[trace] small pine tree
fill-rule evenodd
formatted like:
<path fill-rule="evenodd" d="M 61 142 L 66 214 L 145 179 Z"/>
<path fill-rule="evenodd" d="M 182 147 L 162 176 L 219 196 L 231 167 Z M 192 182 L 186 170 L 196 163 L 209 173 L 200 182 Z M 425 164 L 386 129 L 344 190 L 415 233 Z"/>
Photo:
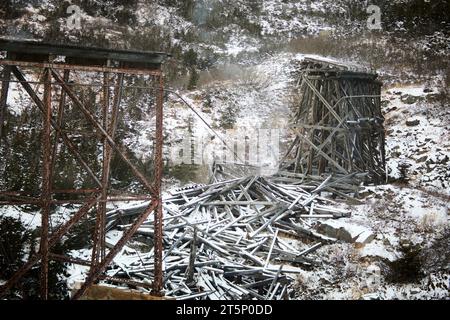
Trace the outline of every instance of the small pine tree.
<path fill-rule="evenodd" d="M 26 230 L 23 226 L 20 221 L 10 217 L 5 217 L 0 220 L 0 279 L 7 279 L 22 265 L 22 258 L 25 254 L 25 252 L 23 244 L 29 242 L 31 239 L 31 232 Z"/>
<path fill-rule="evenodd" d="M 190 76 L 188 85 L 187 89 L 190 90 L 192 90 L 196 88 L 198 83 L 199 77 L 199 75 L 196 69 L 194 68 L 192 68 L 190 72 Z"/>
<path fill-rule="evenodd" d="M 20 221 L 10 217 L 5 217 L 0 220 L 0 279 L 7 280 L 23 265 L 25 260 L 30 256 L 34 254 L 34 249 L 37 243 L 37 232 L 33 233 L 25 228 Z M 24 276 L 14 289 L 9 292 L 7 299 L 39 299 L 39 286 L 40 268 L 37 264 Z M 64 263 L 54 261 L 50 261 L 49 266 L 49 299 L 64 299 L 68 298 L 68 292 L 66 282 L 60 278 L 66 275 L 66 267 Z M 58 254 L 63 254 L 68 248 L 58 243 L 51 251 Z"/>
<path fill-rule="evenodd" d="M 192 90 L 196 88 L 199 79 L 199 75 L 197 70 L 198 58 L 198 54 L 192 49 L 187 50 L 183 55 L 183 63 L 185 67 L 189 70 L 190 75 L 189 79 L 188 86 L 187 85 L 188 90 Z"/>

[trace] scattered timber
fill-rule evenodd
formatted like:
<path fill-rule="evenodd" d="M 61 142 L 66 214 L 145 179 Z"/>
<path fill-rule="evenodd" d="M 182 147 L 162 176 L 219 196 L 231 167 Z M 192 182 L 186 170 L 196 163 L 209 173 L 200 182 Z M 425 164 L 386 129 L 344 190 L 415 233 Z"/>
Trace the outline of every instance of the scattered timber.
<path fill-rule="evenodd" d="M 177 299 L 210 299 L 214 300 L 243 299 L 288 299 L 293 281 L 297 275 L 322 263 L 317 252 L 321 246 L 336 240 L 316 233 L 310 224 L 313 219 L 337 219 L 350 216 L 350 212 L 338 208 L 335 201 L 321 196 L 320 191 L 329 191 L 332 186 L 338 190 L 352 189 L 346 179 L 332 178 L 313 184 L 304 184 L 284 179 L 291 176 L 282 174 L 272 177 L 252 176 L 217 182 L 207 185 L 197 185 L 173 191 L 163 199 L 164 207 L 164 253 L 163 258 L 165 277 L 165 296 Z M 122 278 L 133 283 L 141 283 L 153 278 L 153 250 L 145 254 L 127 249 L 106 272 L 106 277 Z M 147 203 L 109 211 L 106 220 L 109 230 L 127 228 L 126 223 L 145 209 Z M 137 230 L 139 241 L 151 244 L 154 232 L 152 217 Z M 139 287 L 142 292 L 148 293 L 149 288 Z"/>

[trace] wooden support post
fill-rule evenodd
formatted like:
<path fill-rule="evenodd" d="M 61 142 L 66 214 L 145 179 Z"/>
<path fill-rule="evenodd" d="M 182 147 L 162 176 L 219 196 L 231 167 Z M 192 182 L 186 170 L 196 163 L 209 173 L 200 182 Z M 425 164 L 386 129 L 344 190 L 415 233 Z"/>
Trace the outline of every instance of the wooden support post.
<path fill-rule="evenodd" d="M 191 245 L 191 249 L 190 253 L 189 264 L 186 273 L 186 283 L 192 283 L 194 279 L 195 263 L 196 258 L 197 242 L 197 227 L 194 227 L 194 231 L 192 240 Z"/>

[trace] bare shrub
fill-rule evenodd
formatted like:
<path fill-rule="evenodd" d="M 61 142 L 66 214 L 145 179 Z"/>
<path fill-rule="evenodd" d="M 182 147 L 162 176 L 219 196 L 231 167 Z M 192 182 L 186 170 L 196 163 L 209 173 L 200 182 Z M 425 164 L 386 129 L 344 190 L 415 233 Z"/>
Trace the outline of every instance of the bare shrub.
<path fill-rule="evenodd" d="M 389 268 L 386 280 L 391 283 L 418 283 L 422 279 L 424 275 L 422 271 L 422 267 L 423 263 L 421 256 L 422 251 L 419 247 L 411 244 L 401 246 L 402 257 L 392 262 L 388 262 L 388 266 Z"/>

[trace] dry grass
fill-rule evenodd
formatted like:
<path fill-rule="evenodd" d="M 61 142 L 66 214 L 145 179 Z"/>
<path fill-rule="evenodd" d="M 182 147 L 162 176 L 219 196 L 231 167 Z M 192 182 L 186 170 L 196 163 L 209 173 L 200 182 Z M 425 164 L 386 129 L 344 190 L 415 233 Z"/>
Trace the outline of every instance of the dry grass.
<path fill-rule="evenodd" d="M 337 37 L 331 34 L 324 33 L 315 37 L 309 37 L 294 39 L 289 43 L 288 48 L 291 52 L 298 52 L 308 54 L 314 54 L 333 57 L 340 59 L 356 62 L 373 69 L 382 70 L 395 76 L 414 81 L 425 81 L 430 79 L 437 74 L 444 74 L 448 86 L 450 72 L 448 60 L 431 50 L 427 50 L 420 45 L 420 39 L 406 39 L 407 36 L 399 37 L 383 34 L 362 34 L 345 37 Z M 444 42 L 441 46 L 445 46 Z"/>

